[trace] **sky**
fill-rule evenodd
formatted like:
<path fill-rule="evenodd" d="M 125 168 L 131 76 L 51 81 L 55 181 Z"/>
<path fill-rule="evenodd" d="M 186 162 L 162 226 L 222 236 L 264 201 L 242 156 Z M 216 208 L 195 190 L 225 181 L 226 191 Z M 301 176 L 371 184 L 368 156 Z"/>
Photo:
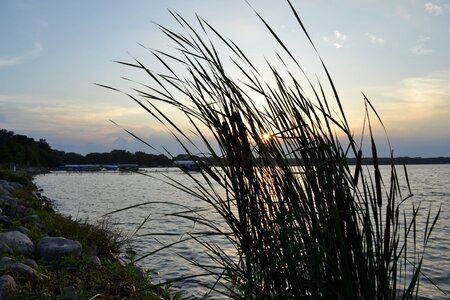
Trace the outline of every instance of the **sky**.
<path fill-rule="evenodd" d="M 126 89 L 132 86 L 120 77 L 132 78 L 145 83 L 147 78 L 131 68 L 114 62 L 140 60 L 152 69 L 155 62 L 148 50 L 141 46 L 167 51 L 173 50 L 174 44 L 161 33 L 157 24 L 181 31 L 168 9 L 175 11 L 194 24 L 196 13 L 237 44 L 263 68 L 265 58 L 275 58 L 275 51 L 282 51 L 256 15 L 254 9 L 267 20 L 298 58 L 309 77 L 326 81 L 318 59 L 295 20 L 286 1 L 201 0 L 135 1 L 101 0 L 60 1 L 54 0 L 0 0 L 0 128 L 27 135 L 36 139 L 44 138 L 55 149 L 83 154 L 118 149 L 155 153 L 108 120 L 113 120 L 158 147 L 163 146 L 176 154 L 183 152 L 170 135 L 128 97 L 94 85 L 98 83 Z M 294 0 L 292 1 L 333 78 L 344 106 L 351 127 L 358 133 L 364 117 L 363 92 L 376 108 L 386 128 L 395 156 L 418 156 L 427 157 L 450 156 L 450 12 L 450 0 L 406 0 L 400 1 L 378 0 Z M 383 144 L 386 138 L 380 130 L 376 136 Z M 389 154 L 385 147 L 383 155 Z"/>

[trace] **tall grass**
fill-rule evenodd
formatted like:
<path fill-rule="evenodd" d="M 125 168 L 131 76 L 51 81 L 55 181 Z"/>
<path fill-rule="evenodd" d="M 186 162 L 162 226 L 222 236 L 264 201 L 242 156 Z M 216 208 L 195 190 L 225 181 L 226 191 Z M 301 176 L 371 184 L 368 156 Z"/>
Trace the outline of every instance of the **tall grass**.
<path fill-rule="evenodd" d="M 188 172 L 197 188 L 190 188 L 168 179 L 169 183 L 213 207 L 223 220 L 226 229 L 190 210 L 175 214 L 203 225 L 210 229 L 200 234 L 191 234 L 189 238 L 197 241 L 220 267 L 198 264 L 208 275 L 214 276 L 225 288 L 209 285 L 210 290 L 237 299 L 289 299 L 314 298 L 337 299 L 393 299 L 397 297 L 411 298 L 417 291 L 424 250 L 438 216 L 428 216 L 425 228 L 416 228 L 419 208 L 415 207 L 412 214 L 405 213 L 403 208 L 412 198 L 409 188 L 404 195 L 393 163 L 389 178 L 382 178 L 379 166 L 370 117 L 380 118 L 367 98 L 363 96 L 366 107 L 366 133 L 372 149 L 371 153 L 362 153 L 362 142 L 354 139 L 334 83 L 322 59 L 318 56 L 326 75 L 326 85 L 306 79 L 306 90 L 296 74 L 303 71 L 295 56 L 265 20 L 258 15 L 275 43 L 281 46 L 282 52 L 277 54 L 282 63 L 294 65 L 295 71 L 281 70 L 267 61 L 272 78 L 262 77 L 259 67 L 233 42 L 225 38 L 206 21 L 198 17 L 198 30 L 177 13 L 171 13 L 184 32 L 182 34 L 160 25 L 161 30 L 176 46 L 178 54 L 151 50 L 165 69 L 165 73 L 154 72 L 138 60 L 121 63 L 148 73 L 151 83 L 135 88 L 135 94 L 128 94 L 134 101 L 165 126 L 191 157 L 198 154 L 190 149 L 208 149 L 203 161 L 197 161 L 201 171 L 202 181 Z M 174 107 L 185 115 L 194 130 L 188 131 L 160 107 L 160 103 Z M 208 238 L 218 234 L 226 239 L 237 249 L 238 261 L 231 257 Z M 225 47 L 233 54 L 231 60 L 242 77 L 238 82 L 229 75 L 220 52 Z M 289 8 L 313 48 L 317 51 L 294 7 L 288 0 Z M 360 163 L 363 155 L 373 157 L 373 165 L 363 169 Z M 356 156 L 358 163 L 353 172 L 346 162 L 349 156 Z"/>

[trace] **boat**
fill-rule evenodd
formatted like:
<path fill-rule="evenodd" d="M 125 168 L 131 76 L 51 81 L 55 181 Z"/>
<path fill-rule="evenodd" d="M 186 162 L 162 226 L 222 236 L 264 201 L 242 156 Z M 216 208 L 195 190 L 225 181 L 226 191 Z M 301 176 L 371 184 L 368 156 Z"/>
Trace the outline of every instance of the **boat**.
<path fill-rule="evenodd" d="M 138 171 L 139 169 L 139 165 L 137 164 L 118 164 L 118 170 L 121 171 L 131 172 L 132 171 Z"/>
<path fill-rule="evenodd" d="M 117 171 L 119 167 L 118 166 L 117 164 L 110 164 L 106 165 L 102 165 L 102 168 L 108 171 Z"/>
<path fill-rule="evenodd" d="M 78 164 L 80 165 L 74 164 L 66 164 L 60 169 L 67 171 L 86 172 L 100 171 L 102 169 L 100 165 L 96 164 Z"/>
<path fill-rule="evenodd" d="M 191 160 L 177 160 L 179 161 L 174 161 L 174 164 L 181 169 L 185 171 L 199 171 L 199 167 L 197 163 Z"/>

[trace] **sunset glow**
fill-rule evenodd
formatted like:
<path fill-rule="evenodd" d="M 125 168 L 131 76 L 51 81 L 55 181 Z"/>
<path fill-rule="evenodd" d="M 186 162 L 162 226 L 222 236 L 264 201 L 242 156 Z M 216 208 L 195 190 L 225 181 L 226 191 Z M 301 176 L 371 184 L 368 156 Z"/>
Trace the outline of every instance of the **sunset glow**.
<path fill-rule="evenodd" d="M 137 130 L 137 134 L 177 153 L 182 151 L 163 128 L 156 128 L 155 124 L 136 103 L 125 95 L 101 88 L 93 83 L 110 85 L 128 93 L 133 84 L 121 76 L 145 84 L 149 83 L 146 73 L 112 62 L 119 61 L 133 62 L 135 57 L 157 72 L 162 71 L 160 62 L 151 55 L 146 47 L 165 51 L 174 47 L 152 21 L 177 30 L 182 30 L 166 9 L 172 9 L 190 21 L 195 20 L 196 13 L 206 20 L 225 36 L 235 42 L 257 66 L 263 75 L 270 74 L 266 60 L 293 71 L 292 62 L 280 62 L 276 53 L 283 51 L 254 13 L 253 8 L 265 18 L 296 56 L 301 69 L 312 79 L 318 76 L 328 95 L 332 95 L 319 59 L 296 23 L 287 3 L 270 1 L 249 1 L 251 6 L 242 0 L 191 2 L 178 0 L 164 1 L 112 2 L 108 1 L 49 1 L 7 0 L 2 2 L 0 12 L 0 100 L 0 127 L 38 139 L 43 137 L 56 149 L 86 153 L 96 151 L 109 151 L 115 148 L 150 151 L 109 121 L 114 120 L 126 128 Z M 329 69 L 351 126 L 359 129 L 364 116 L 361 90 L 365 93 L 377 109 L 391 137 L 400 137 L 391 141 L 397 155 L 422 156 L 450 156 L 450 80 L 450 61 L 447 56 L 450 45 L 450 4 L 440 1 L 405 1 L 394 3 L 387 1 L 302 1 L 294 3 L 321 57 Z M 238 71 L 232 62 L 226 62 L 230 76 L 238 76 Z M 303 80 L 303 74 L 297 70 L 292 74 Z M 305 82 L 303 88 L 308 92 L 309 83 Z M 113 145 L 111 140 L 124 141 Z M 272 84 L 273 78 L 268 76 L 267 81 Z"/>

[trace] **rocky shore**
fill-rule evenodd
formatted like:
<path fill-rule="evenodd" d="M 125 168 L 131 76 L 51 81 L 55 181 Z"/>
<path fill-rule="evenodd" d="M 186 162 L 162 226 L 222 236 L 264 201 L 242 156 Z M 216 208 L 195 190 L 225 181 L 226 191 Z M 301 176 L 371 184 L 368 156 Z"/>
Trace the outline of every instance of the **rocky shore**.
<path fill-rule="evenodd" d="M 50 201 L 38 193 L 30 178 L 6 172 L 0 172 L 0 299 L 151 299 L 166 299 L 170 298 L 168 289 L 157 288 L 151 284 L 146 272 L 119 253 L 121 245 L 120 236 L 114 233 L 105 221 L 92 225 L 67 218 L 53 211 Z"/>

